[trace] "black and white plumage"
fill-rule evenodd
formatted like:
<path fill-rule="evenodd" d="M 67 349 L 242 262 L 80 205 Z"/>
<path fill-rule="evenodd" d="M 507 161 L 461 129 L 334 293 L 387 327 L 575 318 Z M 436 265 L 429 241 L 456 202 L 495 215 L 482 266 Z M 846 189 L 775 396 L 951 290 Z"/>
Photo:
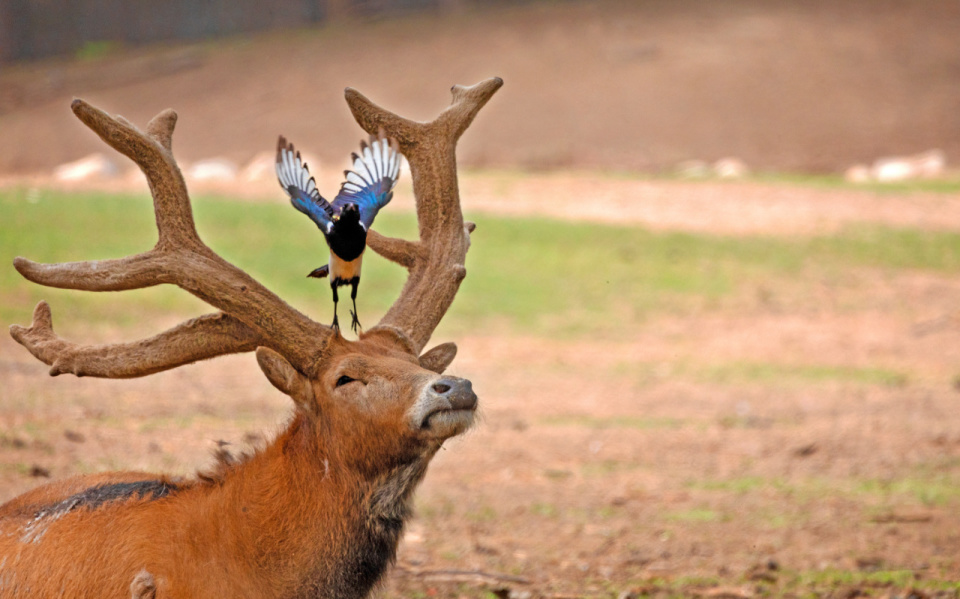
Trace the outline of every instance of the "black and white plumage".
<path fill-rule="evenodd" d="M 352 170 L 345 171 L 345 180 L 332 204 L 321 196 L 315 182 L 300 154 L 284 137 L 280 136 L 277 147 L 276 170 L 281 187 L 287 192 L 294 207 L 309 217 L 323 233 L 330 250 L 330 259 L 328 264 L 314 270 L 307 276 L 319 278 L 329 276 L 334 302 L 334 327 L 339 328 L 337 315 L 338 287 L 350 284 L 353 304 L 351 328 L 356 331 L 359 323 L 356 311 L 356 299 L 367 233 L 380 209 L 392 199 L 393 189 L 399 177 L 401 160 L 397 143 L 379 136 L 371 138 L 369 143 L 362 141 L 360 154 L 352 153 Z"/>

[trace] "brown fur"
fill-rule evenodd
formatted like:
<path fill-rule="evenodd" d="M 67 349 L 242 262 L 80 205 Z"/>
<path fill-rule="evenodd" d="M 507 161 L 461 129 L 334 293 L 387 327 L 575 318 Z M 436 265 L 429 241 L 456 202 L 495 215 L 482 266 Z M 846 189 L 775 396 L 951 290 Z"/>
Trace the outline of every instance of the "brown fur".
<path fill-rule="evenodd" d="M 310 384 L 315 399 L 298 408 L 289 426 L 275 441 L 252 456 L 221 463 L 215 474 L 176 483 L 179 490 L 159 499 L 130 497 L 91 508 L 64 509 L 63 500 L 100 484 L 143 480 L 151 476 L 140 473 L 117 473 L 79 477 L 41 487 L 0 507 L 0 595 L 7 597 L 56 597 L 66 583 L 73 597 L 122 596 L 143 568 L 154 577 L 157 597 L 307 597 L 310 589 L 322 590 L 322 596 L 363 597 L 391 561 L 409 508 L 409 497 L 444 438 L 406 427 L 404 416 L 411 402 L 438 376 L 417 366 L 414 355 L 387 347 L 381 337 L 367 342 L 335 341 L 318 380 Z M 337 396 L 334 377 L 345 362 L 370 382 L 350 392 L 365 391 L 365 397 Z"/>
<path fill-rule="evenodd" d="M 149 572 L 143 568 L 135 577 L 130 586 L 131 599 L 155 599 L 156 595 L 156 585 L 155 580 Z"/>
<path fill-rule="evenodd" d="M 110 261 L 41 264 L 17 257 L 15 268 L 33 282 L 62 288 L 115 291 L 173 282 L 221 311 L 196 318 L 149 339 L 113 345 L 85 346 L 66 341 L 54 333 L 49 305 L 38 303 L 31 327 L 11 326 L 11 335 L 57 374 L 114 378 L 142 376 L 212 356 L 256 350 L 258 362 L 270 382 L 295 402 L 294 414 L 285 432 L 254 454 L 235 459 L 224 451 L 214 471 L 188 479 L 170 479 L 148 473 L 120 472 L 75 477 L 40 487 L 0 506 L 0 597 L 40 599 L 58 597 L 213 598 L 364 597 L 393 559 L 414 490 L 443 441 L 471 426 L 476 397 L 465 380 L 439 376 L 457 351 L 448 343 L 417 357 L 452 300 L 465 273 L 463 265 L 471 227 L 463 223 L 457 190 L 454 150 L 458 138 L 502 82 L 496 78 L 469 88 L 454 87 L 454 103 L 431 124 L 412 123 L 376 106 L 351 89 L 347 101 L 364 130 L 384 128 L 409 154 L 420 223 L 420 241 L 412 242 L 372 235 L 370 247 L 411 270 L 406 286 L 382 322 L 354 343 L 299 313 L 246 274 L 212 252 L 197 236 L 186 189 L 171 150 L 176 113 L 164 110 L 142 132 L 121 117 L 112 117 L 78 99 L 72 104 L 76 115 L 110 145 L 136 162 L 146 175 L 153 193 L 159 237 L 156 247 L 142 254 Z"/>

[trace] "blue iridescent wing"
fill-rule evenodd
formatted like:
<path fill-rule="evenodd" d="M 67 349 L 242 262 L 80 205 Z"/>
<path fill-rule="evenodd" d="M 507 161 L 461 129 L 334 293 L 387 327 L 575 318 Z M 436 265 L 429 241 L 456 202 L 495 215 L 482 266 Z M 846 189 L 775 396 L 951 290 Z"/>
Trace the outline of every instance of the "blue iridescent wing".
<path fill-rule="evenodd" d="M 381 136 L 371 139 L 370 143 L 361 142 L 361 154 L 352 154 L 353 170 L 344 171 L 346 179 L 342 185 L 340 191 L 332 203 L 333 209 L 337 213 L 348 203 L 356 203 L 360 210 L 361 221 L 367 230 L 371 226 L 379 210 L 392 200 L 393 189 L 399 177 L 401 157 L 397 143 Z"/>
<path fill-rule="evenodd" d="M 296 209 L 305 214 L 325 233 L 329 232 L 332 225 L 335 212 L 331 206 L 319 193 L 314 178 L 310 175 L 307 164 L 303 162 L 299 152 L 295 150 L 292 143 L 288 143 L 284 137 L 280 135 L 278 142 L 276 161 L 276 171 L 280 185 L 290 195 L 291 203 Z"/>

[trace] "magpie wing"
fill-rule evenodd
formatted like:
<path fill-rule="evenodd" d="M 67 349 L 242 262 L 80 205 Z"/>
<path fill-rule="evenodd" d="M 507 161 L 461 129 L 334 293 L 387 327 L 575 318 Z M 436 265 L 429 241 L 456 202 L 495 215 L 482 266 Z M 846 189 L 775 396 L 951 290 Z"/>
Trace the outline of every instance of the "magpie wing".
<path fill-rule="evenodd" d="M 289 142 L 281 135 L 278 140 L 276 163 L 276 171 L 280 185 L 290 196 L 291 203 L 295 208 L 309 217 L 324 233 L 328 233 L 332 225 L 335 212 L 331 206 L 319 193 L 314 178 L 310 175 L 307 164 L 302 161 L 299 151 L 295 150 L 293 144 Z"/>
<path fill-rule="evenodd" d="M 345 180 L 332 204 L 334 211 L 338 214 L 343 206 L 349 203 L 356 203 L 360 211 L 361 221 L 366 229 L 370 228 L 379 210 L 392 200 L 394 186 L 399 178 L 401 158 L 398 145 L 393 141 L 379 136 L 371 139 L 369 144 L 361 141 L 361 154 L 352 153 L 353 169 L 345 172 Z"/>

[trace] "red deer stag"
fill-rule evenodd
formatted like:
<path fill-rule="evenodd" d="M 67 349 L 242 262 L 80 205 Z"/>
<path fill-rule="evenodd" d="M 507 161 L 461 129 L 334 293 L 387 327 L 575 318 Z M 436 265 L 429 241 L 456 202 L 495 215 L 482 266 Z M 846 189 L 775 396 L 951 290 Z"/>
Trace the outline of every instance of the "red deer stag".
<path fill-rule="evenodd" d="M 473 225 L 462 221 L 454 152 L 457 140 L 503 82 L 497 77 L 470 87 L 454 86 L 452 104 L 431 123 L 409 121 L 379 107 L 353 89 L 346 89 L 346 100 L 359 125 L 371 135 L 382 129 L 399 144 L 410 165 L 417 208 L 419 241 L 407 241 L 369 233 L 368 243 L 377 253 L 407 268 L 410 274 L 399 296 L 378 325 L 353 342 L 304 316 L 245 273 L 213 252 L 198 238 L 187 191 L 170 146 L 177 113 L 167 110 L 154 117 L 143 131 L 78 99 L 72 103 L 73 112 L 106 143 L 138 164 L 147 177 L 153 197 L 159 240 L 151 251 L 115 260 L 41 265 L 18 257 L 14 265 L 25 278 L 45 286 L 96 291 L 119 291 L 169 283 L 180 287 L 220 310 L 188 321 L 146 340 L 108 345 L 77 345 L 55 335 L 47 303 L 37 305 L 30 328 L 11 326 L 11 335 L 51 369 L 49 373 L 118 378 L 142 376 L 224 354 L 253 351 L 269 382 L 293 399 L 295 410 L 288 428 L 263 450 L 237 462 L 223 461 L 214 475 L 183 480 L 139 472 L 118 472 L 74 477 L 33 490 L 0 506 L 0 598 L 249 598 L 364 597 L 378 581 L 394 557 L 413 493 L 440 444 L 472 425 L 477 399 L 468 380 L 441 375 L 457 351 L 451 342 L 420 353 L 453 300 L 465 273 L 464 262 Z"/>

